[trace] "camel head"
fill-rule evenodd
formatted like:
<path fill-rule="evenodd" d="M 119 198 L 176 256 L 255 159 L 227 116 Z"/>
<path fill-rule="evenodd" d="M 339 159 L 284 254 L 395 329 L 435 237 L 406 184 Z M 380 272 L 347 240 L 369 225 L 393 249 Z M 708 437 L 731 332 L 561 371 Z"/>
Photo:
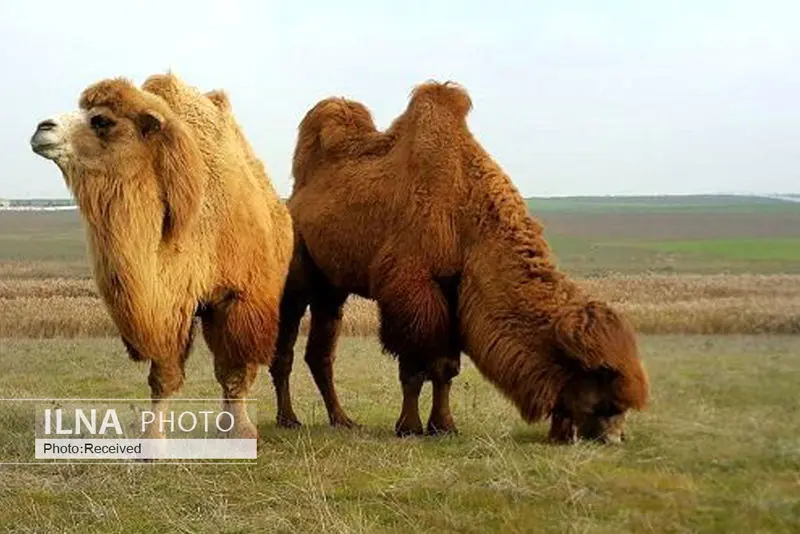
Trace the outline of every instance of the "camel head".
<path fill-rule="evenodd" d="M 108 211 L 109 205 L 121 202 L 125 192 L 150 191 L 146 198 L 164 200 L 150 203 L 164 213 L 166 231 L 174 235 L 192 218 L 197 210 L 201 174 L 205 169 L 198 148 L 182 122 L 159 97 L 138 89 L 125 79 L 110 79 L 96 83 L 85 90 L 81 96 L 78 110 L 53 116 L 39 122 L 30 142 L 35 153 L 54 162 L 61 170 L 66 183 L 75 196 L 82 211 L 88 211 L 92 204 L 102 204 L 100 211 Z M 142 203 L 138 208 L 143 210 L 148 207 Z"/>
<path fill-rule="evenodd" d="M 647 402 L 649 391 L 647 375 L 638 356 L 634 331 L 629 323 L 604 303 L 594 301 L 565 311 L 556 320 L 554 327 L 561 364 L 565 370 L 567 378 L 562 385 L 551 410 L 550 438 L 557 442 L 571 442 L 579 438 L 617 444 L 625 440 L 625 423 L 629 411 L 643 409 Z"/>
<path fill-rule="evenodd" d="M 149 152 L 146 143 L 148 137 L 160 131 L 165 121 L 161 105 L 148 106 L 145 95 L 126 80 L 107 80 L 91 86 L 83 94 L 80 101 L 80 109 L 47 118 L 39 123 L 31 140 L 33 151 L 44 158 L 52 160 L 65 172 L 67 181 L 82 169 L 87 170 L 112 167 L 123 162 L 130 164 L 132 157 L 137 161 L 150 159 L 145 155 Z"/>
<path fill-rule="evenodd" d="M 615 398 L 611 382 L 613 378 L 602 373 L 583 373 L 566 384 L 551 415 L 550 439 L 556 442 L 569 443 L 579 439 L 596 440 L 604 443 L 619 444 L 625 440 L 625 425 L 629 407 Z"/>

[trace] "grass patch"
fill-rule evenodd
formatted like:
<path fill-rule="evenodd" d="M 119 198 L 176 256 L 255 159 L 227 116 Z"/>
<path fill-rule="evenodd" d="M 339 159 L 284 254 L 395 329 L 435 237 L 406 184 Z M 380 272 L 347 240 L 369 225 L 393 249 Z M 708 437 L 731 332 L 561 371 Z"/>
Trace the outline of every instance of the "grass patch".
<path fill-rule="evenodd" d="M 340 431 L 327 428 L 324 407 L 301 359 L 293 378 L 298 413 L 305 425 L 297 432 L 274 427 L 274 401 L 267 373 L 263 372 L 254 396 L 259 397 L 260 456 L 256 466 L 63 466 L 3 467 L 0 477 L 0 522 L 12 531 L 29 532 L 468 532 L 794 532 L 800 529 L 800 437 L 800 401 L 798 397 L 800 338 L 794 337 L 642 337 L 642 348 L 653 385 L 653 404 L 648 411 L 631 418 L 631 440 L 621 448 L 581 444 L 572 448 L 545 445 L 546 424 L 526 425 L 504 399 L 467 362 L 453 386 L 453 408 L 461 435 L 442 439 L 396 439 L 391 430 L 400 402 L 396 365 L 372 339 L 343 338 L 337 362 L 337 378 L 345 408 L 364 426 L 358 431 Z M 128 361 L 118 340 L 50 341 L 16 340 L 0 344 L 0 386 L 7 396 L 147 396 L 146 367 Z M 206 348 L 200 343 L 189 361 L 184 396 L 212 396 L 218 394 Z M 17 443 L 15 450 L 27 450 L 26 423 L 18 417 L 8 417 L 2 440 Z M 429 386 L 421 406 L 430 406 Z"/>
<path fill-rule="evenodd" d="M 743 274 L 800 274 L 800 237 L 680 239 L 636 239 L 610 240 L 553 236 L 549 239 L 560 267 L 573 276 L 584 277 L 612 277 L 618 274 L 632 275 L 649 274 L 716 274 L 720 273 Z"/>

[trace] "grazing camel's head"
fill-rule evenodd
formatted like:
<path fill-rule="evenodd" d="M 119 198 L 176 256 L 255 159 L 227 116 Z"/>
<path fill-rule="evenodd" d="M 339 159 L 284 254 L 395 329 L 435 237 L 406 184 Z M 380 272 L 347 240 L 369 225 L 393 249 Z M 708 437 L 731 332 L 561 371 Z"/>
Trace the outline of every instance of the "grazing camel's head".
<path fill-rule="evenodd" d="M 605 443 L 618 444 L 625 440 L 625 423 L 630 406 L 614 394 L 613 376 L 609 373 L 582 374 L 570 381 L 559 396 L 558 403 L 552 413 L 550 437 L 553 441 L 567 443 L 580 439 L 595 440 Z"/>
<path fill-rule="evenodd" d="M 140 210 L 156 207 L 163 213 L 165 236 L 177 234 L 195 215 L 205 170 L 198 147 L 184 124 L 159 97 L 138 89 L 129 81 L 122 79 L 110 79 L 95 83 L 81 94 L 79 110 L 50 117 L 40 122 L 30 142 L 35 153 L 56 163 L 83 211 L 107 213 L 111 206 L 135 197 Z M 148 205 L 142 205 L 142 198 L 158 200 Z"/>
<path fill-rule="evenodd" d="M 562 311 L 554 325 L 554 331 L 561 355 L 561 363 L 569 378 L 562 384 L 551 410 L 551 423 L 550 438 L 558 442 L 571 442 L 579 438 L 597 440 L 607 443 L 621 443 L 625 438 L 625 422 L 629 410 L 641 410 L 646 406 L 649 395 L 649 385 L 646 371 L 638 355 L 635 334 L 630 324 L 614 310 L 602 302 L 592 302 Z"/>

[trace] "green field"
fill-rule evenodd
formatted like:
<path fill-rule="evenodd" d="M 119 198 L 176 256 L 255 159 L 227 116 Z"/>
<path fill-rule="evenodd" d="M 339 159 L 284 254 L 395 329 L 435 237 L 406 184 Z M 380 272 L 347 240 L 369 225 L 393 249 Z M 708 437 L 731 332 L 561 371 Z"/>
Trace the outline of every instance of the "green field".
<path fill-rule="evenodd" d="M 650 409 L 631 418 L 628 441 L 621 448 L 584 443 L 569 447 L 546 444 L 546 422 L 528 426 L 465 358 L 462 374 L 454 380 L 452 400 L 459 436 L 397 439 L 391 430 L 401 401 L 396 366 L 370 334 L 377 324 L 374 309 L 362 303 L 347 309 L 356 320 L 349 331 L 366 337 L 343 337 L 338 353 L 336 379 L 345 408 L 362 426 L 356 430 L 330 429 L 323 404 L 300 354 L 305 340 L 299 340 L 293 377 L 295 408 L 305 425 L 296 431 L 277 429 L 270 377 L 264 368 L 254 393 L 258 399 L 259 457 L 256 465 L 0 465 L 0 531 L 32 533 L 269 532 L 381 533 L 386 532 L 616 532 L 800 532 L 800 337 L 762 332 L 799 332 L 800 324 L 800 204 L 748 197 L 644 197 L 618 198 L 530 199 L 533 213 L 545 222 L 546 235 L 563 269 L 612 299 L 650 332 L 676 332 L 670 335 L 640 335 L 643 357 L 651 378 L 653 399 Z M 104 336 L 114 332 L 93 289 L 79 216 L 74 212 L 0 212 L 0 319 L 31 328 L 0 328 L 11 335 L 0 339 L 0 398 L 83 397 L 139 398 L 148 396 L 147 367 L 130 361 L 118 339 Z M 0 461 L 19 461 L 33 456 L 32 422 L 20 405 L 0 402 Z M 217 397 L 208 349 L 199 338 L 188 365 L 183 397 Z M 686 332 L 760 332 L 756 335 L 690 335 Z M 431 392 L 426 388 L 422 404 L 427 410 Z"/>
<path fill-rule="evenodd" d="M 660 273 L 800 273 L 800 203 L 753 197 L 668 197 L 529 199 L 530 210 L 545 223 L 545 232 L 561 264 L 567 271 L 580 276 L 604 276 L 614 273 L 636 274 L 641 272 Z"/>
<path fill-rule="evenodd" d="M 668 253 L 712 255 L 738 261 L 749 262 L 800 262 L 800 238 L 748 239 L 730 239 L 712 239 L 688 241 L 684 240 L 656 242 L 646 246 Z"/>

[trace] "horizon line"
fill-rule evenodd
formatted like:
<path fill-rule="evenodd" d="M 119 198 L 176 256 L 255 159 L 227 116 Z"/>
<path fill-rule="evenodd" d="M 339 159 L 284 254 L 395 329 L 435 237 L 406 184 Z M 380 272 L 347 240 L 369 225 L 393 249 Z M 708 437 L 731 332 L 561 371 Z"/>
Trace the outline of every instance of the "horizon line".
<path fill-rule="evenodd" d="M 522 195 L 524 199 L 538 198 L 536 199 L 590 198 L 649 198 L 672 197 L 699 197 L 718 196 L 741 197 L 752 197 L 776 199 L 780 199 L 783 197 L 800 197 L 800 192 L 747 193 L 739 192 L 715 192 L 713 193 L 635 193 L 613 194 L 566 194 L 544 195 Z M 68 201 L 74 203 L 74 198 L 70 197 L 46 197 L 42 196 L 22 197 L 14 197 L 0 196 L 0 201 Z M 287 200 L 289 197 L 280 196 L 281 200 Z"/>

